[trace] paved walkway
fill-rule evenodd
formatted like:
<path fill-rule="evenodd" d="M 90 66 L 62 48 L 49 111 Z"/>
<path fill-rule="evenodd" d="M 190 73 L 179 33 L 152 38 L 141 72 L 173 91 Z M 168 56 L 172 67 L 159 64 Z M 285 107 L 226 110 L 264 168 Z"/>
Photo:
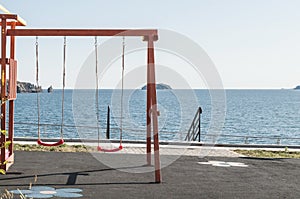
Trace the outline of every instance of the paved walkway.
<path fill-rule="evenodd" d="M 160 154 L 163 155 L 174 155 L 179 156 L 183 155 L 186 156 L 202 156 L 227 157 L 241 157 L 243 156 L 239 154 L 234 152 L 233 149 L 222 147 L 205 147 L 191 146 L 169 145 L 160 145 Z M 122 154 L 144 154 L 146 153 L 146 149 L 145 144 L 123 144 L 123 150 L 117 152 L 117 153 Z M 104 146 L 102 147 L 112 148 L 111 144 L 107 145 L 109 146 Z M 118 145 L 113 144 L 116 145 L 113 147 L 118 147 Z M 153 147 L 152 150 L 153 152 Z"/>
<path fill-rule="evenodd" d="M 203 156 L 226 157 L 241 157 L 243 156 L 233 151 L 235 148 L 224 147 L 202 146 L 193 146 L 176 144 L 172 144 L 162 145 L 164 144 L 160 145 L 160 154 L 163 155 L 175 155 L 179 156 L 183 155 L 188 156 Z M 141 144 L 123 143 L 122 146 L 123 146 L 123 150 L 114 153 L 117 154 L 145 154 L 146 152 L 146 145 L 145 143 Z M 102 143 L 100 147 L 108 149 L 114 148 L 118 148 L 119 145 L 115 143 L 106 143 L 108 144 Z M 68 145 L 93 145 L 93 144 L 89 143 L 73 142 L 67 142 Z M 18 141 L 14 143 L 23 144 L 36 144 L 36 142 L 21 141 L 23 142 Z M 94 144 L 95 147 L 96 149 L 96 144 Z M 153 147 L 152 150 L 153 152 Z"/>
<path fill-rule="evenodd" d="M 184 155 L 178 155 L 178 147 L 171 149 L 167 147 L 161 147 L 161 153 L 173 153 L 177 155 L 161 155 L 162 171 L 161 170 L 163 182 L 159 184 L 154 183 L 153 166 L 145 166 L 145 155 L 138 154 L 145 149 L 138 147 L 130 151 L 128 146 L 122 153 L 131 152 L 133 154 L 109 153 L 73 153 L 51 152 L 15 152 L 15 163 L 6 175 L 0 176 L 0 193 L 6 189 L 12 191 L 18 189 L 29 197 L 38 198 L 74 198 L 78 197 L 87 199 L 108 198 L 221 198 L 300 198 L 300 187 L 299 183 L 300 173 L 300 159 L 262 159 L 242 157 L 236 157 L 237 155 L 229 150 L 223 150 L 214 148 L 208 152 L 203 149 L 187 149 Z M 208 156 L 196 155 L 199 151 Z M 29 191 L 30 183 L 32 186 Z"/>

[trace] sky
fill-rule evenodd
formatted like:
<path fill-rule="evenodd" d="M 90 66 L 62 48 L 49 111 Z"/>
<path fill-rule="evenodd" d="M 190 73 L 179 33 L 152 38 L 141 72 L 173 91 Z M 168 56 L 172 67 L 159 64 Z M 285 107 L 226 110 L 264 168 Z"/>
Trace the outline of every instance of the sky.
<path fill-rule="evenodd" d="M 165 0 L 161 1 L 157 0 L 150 1 L 140 0 L 112 0 L 108 1 L 98 0 L 42 0 L 28 0 L 24 1 L 18 0 L 2 0 L 1 4 L 11 12 L 17 14 L 27 21 L 27 28 L 96 28 L 101 29 L 110 28 L 114 29 L 123 28 L 150 28 L 170 30 L 186 37 L 201 47 L 214 64 L 225 89 L 271 89 L 292 88 L 300 84 L 300 11 L 300 0 L 191 0 L 183 1 Z M 62 38 L 39 38 L 40 54 L 40 80 L 43 87 L 52 85 L 56 88 L 61 86 L 62 44 Z M 74 88 L 82 67 L 87 63 L 87 59 L 92 56 L 94 44 L 93 38 L 73 38 L 68 41 L 67 82 L 67 88 Z M 18 38 L 17 40 L 18 80 L 23 81 L 35 82 L 35 38 Z M 161 52 L 157 52 L 158 64 L 161 59 L 163 64 L 178 68 L 177 73 L 182 73 L 183 77 L 191 88 L 208 88 L 204 77 L 198 79 L 178 69 L 186 64 L 179 60 L 175 62 L 176 58 Z M 120 70 L 116 75 L 112 69 L 103 79 L 102 85 L 106 88 L 114 87 L 120 76 Z M 136 56 L 128 55 L 127 65 L 139 65 L 145 62 L 145 53 L 137 52 Z M 180 85 L 176 85 L 177 77 L 169 79 L 168 74 L 161 72 L 167 76 L 158 75 L 158 81 L 180 88 Z M 101 38 L 100 42 L 104 42 L 108 38 Z"/>

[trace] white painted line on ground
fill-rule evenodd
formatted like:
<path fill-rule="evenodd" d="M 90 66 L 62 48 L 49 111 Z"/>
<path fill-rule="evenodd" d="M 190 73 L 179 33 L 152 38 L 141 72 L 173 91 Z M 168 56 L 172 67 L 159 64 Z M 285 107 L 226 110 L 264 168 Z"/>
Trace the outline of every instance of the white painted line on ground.
<path fill-rule="evenodd" d="M 198 164 L 205 165 L 209 165 L 217 167 L 247 167 L 249 166 L 244 163 L 238 162 L 232 162 L 216 161 L 209 161 L 207 162 L 198 162 Z"/>

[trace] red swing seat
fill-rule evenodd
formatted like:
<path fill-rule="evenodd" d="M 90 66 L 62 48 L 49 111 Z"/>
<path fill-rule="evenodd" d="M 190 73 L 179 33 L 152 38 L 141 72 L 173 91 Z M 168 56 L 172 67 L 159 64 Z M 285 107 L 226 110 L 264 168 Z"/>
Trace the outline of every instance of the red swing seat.
<path fill-rule="evenodd" d="M 38 145 L 47 146 L 48 147 L 55 146 L 59 146 L 63 144 L 64 144 L 64 141 L 65 140 L 61 139 L 57 142 L 53 143 L 46 143 L 42 141 L 41 141 L 40 137 L 37 141 Z"/>
<path fill-rule="evenodd" d="M 122 145 L 121 145 L 117 148 L 109 149 L 105 149 L 99 146 L 97 148 L 98 151 L 107 152 L 115 152 L 119 151 L 123 149 Z"/>

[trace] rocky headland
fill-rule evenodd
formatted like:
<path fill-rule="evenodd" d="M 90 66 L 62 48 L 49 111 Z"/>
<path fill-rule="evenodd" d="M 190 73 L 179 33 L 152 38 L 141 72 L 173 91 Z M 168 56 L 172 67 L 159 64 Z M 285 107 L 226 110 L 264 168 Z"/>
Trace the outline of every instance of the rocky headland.
<path fill-rule="evenodd" d="M 27 82 L 23 82 L 17 81 L 17 93 L 31 93 L 42 92 L 42 88 L 41 86 L 37 87 L 37 86 L 31 83 Z"/>

